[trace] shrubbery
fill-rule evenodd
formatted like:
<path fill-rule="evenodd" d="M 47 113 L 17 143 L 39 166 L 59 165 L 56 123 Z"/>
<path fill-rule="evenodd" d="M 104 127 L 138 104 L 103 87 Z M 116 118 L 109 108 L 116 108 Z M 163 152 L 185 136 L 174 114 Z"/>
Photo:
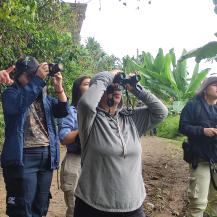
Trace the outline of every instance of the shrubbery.
<path fill-rule="evenodd" d="M 174 115 L 169 115 L 164 121 L 157 126 L 157 136 L 166 138 L 170 139 L 183 140 L 184 138 L 184 136 L 183 135 L 179 133 L 178 129 L 179 125 L 179 121 L 180 117 L 179 115 L 172 116 Z"/>

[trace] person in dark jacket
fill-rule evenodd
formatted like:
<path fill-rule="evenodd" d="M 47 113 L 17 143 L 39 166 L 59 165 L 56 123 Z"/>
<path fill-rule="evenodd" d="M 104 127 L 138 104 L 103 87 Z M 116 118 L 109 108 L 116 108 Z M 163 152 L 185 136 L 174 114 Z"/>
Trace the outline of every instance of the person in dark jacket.
<path fill-rule="evenodd" d="M 189 157 L 187 158 L 190 165 L 190 177 L 188 191 L 188 197 L 190 202 L 189 207 L 189 217 L 202 217 L 208 203 L 207 213 L 212 217 L 217 216 L 217 189 L 215 189 L 215 184 L 217 184 L 217 176 L 215 166 L 217 166 L 217 77 L 210 77 L 205 79 L 194 98 L 187 103 L 181 113 L 179 131 L 188 137 L 188 143 L 183 143 L 188 145 L 186 150 L 184 147 L 184 154 Z"/>
<path fill-rule="evenodd" d="M 1 163 L 7 193 L 6 198 L 7 207 L 6 214 L 10 217 L 41 217 L 46 215 L 48 209 L 50 196 L 50 187 L 52 179 L 53 170 L 58 168 L 59 158 L 59 143 L 54 118 L 59 118 L 67 116 L 69 108 L 62 84 L 62 77 L 60 72 L 56 73 L 53 78 L 53 84 L 58 100 L 47 95 L 45 79 L 49 73 L 48 64 L 46 63 L 39 64 L 34 57 L 28 56 L 18 60 L 16 64 L 16 70 L 15 81 L 13 85 L 9 87 L 3 92 L 2 101 L 5 125 L 5 139 L 2 152 Z"/>

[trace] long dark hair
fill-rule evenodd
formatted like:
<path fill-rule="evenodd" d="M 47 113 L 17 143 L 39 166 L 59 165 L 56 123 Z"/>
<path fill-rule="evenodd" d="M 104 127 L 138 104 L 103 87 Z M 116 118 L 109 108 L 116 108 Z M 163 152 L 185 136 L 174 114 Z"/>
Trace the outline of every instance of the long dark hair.
<path fill-rule="evenodd" d="M 73 82 L 72 93 L 72 105 L 76 107 L 77 107 L 79 99 L 80 99 L 81 95 L 81 93 L 80 86 L 85 79 L 89 79 L 92 77 L 85 75 L 83 76 L 81 76 L 78 78 Z"/>

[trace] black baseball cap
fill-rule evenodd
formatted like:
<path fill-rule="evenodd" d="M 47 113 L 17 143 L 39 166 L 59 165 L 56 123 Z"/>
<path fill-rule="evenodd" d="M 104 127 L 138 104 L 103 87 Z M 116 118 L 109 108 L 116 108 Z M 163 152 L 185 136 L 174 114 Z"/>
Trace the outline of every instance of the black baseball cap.
<path fill-rule="evenodd" d="M 24 73 L 24 72 L 27 73 L 28 76 L 34 76 L 39 66 L 39 64 L 36 58 L 31 56 L 24 56 L 26 57 L 22 57 L 18 59 L 15 65 L 15 71 L 16 69 L 15 75 L 15 79 L 17 79 L 20 75 Z"/>

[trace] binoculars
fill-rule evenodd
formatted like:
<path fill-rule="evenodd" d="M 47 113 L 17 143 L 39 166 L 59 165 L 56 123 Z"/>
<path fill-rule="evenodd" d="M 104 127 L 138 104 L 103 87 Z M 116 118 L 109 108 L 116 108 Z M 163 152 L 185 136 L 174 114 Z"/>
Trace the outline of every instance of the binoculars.
<path fill-rule="evenodd" d="M 120 73 L 115 75 L 114 80 L 113 78 L 113 83 L 117 83 L 121 85 L 122 86 L 126 86 L 124 85 L 128 84 L 132 86 L 136 86 L 137 83 L 141 80 L 141 76 L 136 74 L 137 75 L 130 76 L 126 76 L 126 74 L 122 72 Z"/>

